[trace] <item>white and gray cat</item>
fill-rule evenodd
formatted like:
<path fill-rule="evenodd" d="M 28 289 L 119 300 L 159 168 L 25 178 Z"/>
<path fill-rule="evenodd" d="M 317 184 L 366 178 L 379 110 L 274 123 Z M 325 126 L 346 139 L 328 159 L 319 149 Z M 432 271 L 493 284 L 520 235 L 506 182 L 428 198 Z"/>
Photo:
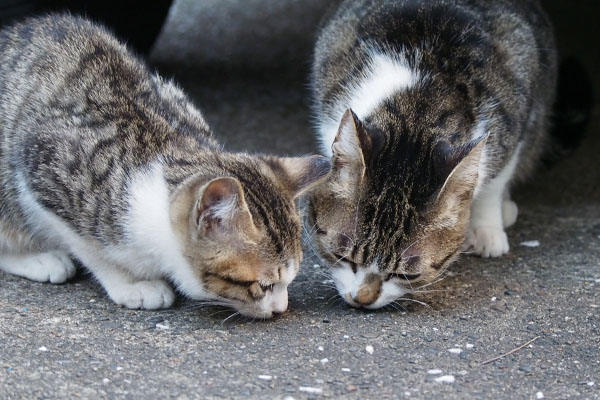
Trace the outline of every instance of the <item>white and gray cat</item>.
<path fill-rule="evenodd" d="M 551 24 L 536 0 L 346 0 L 327 18 L 316 45 L 312 76 L 316 120 L 323 152 L 332 158 L 332 174 L 311 196 L 309 218 L 315 229 L 314 241 L 320 254 L 329 264 L 340 295 L 354 307 L 377 308 L 389 304 L 415 288 L 433 281 L 464 250 L 486 257 L 499 257 L 510 250 L 505 229 L 515 223 L 518 210 L 509 193 L 512 184 L 530 173 L 543 150 L 556 81 L 556 55 Z"/>
<path fill-rule="evenodd" d="M 41 282 L 63 283 L 76 273 L 71 257 L 80 261 L 106 290 L 112 300 L 127 307 L 152 309 L 168 307 L 175 301 L 170 281 L 183 295 L 233 307 L 243 314 L 266 319 L 287 309 L 287 287 L 297 273 L 302 256 L 300 220 L 293 200 L 330 172 L 329 162 L 325 157 L 284 158 L 227 153 L 221 149 L 199 111 L 174 84 L 152 73 L 106 30 L 82 18 L 65 15 L 52 15 L 26 21 L 0 31 L 0 270 Z"/>

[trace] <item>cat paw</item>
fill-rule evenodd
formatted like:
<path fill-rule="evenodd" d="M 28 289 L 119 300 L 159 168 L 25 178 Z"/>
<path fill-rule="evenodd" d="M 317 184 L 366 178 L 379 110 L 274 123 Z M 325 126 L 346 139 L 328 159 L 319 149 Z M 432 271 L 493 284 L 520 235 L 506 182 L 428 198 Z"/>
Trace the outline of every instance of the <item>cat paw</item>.
<path fill-rule="evenodd" d="M 123 285 L 116 290 L 109 291 L 109 295 L 114 302 L 131 309 L 155 309 L 168 308 L 173 304 L 175 297 L 174 293 L 170 286 L 163 280 L 154 280 L 150 281 L 140 281 L 129 284 Z"/>
<path fill-rule="evenodd" d="M 66 253 L 59 251 L 24 255 L 8 255 L 0 257 L 1 268 L 13 274 L 18 275 L 37 282 L 49 282 L 57 284 L 65 282 L 76 274 L 76 269 L 70 258 Z"/>
<path fill-rule="evenodd" d="M 518 215 L 518 208 L 515 202 L 509 199 L 504 199 L 502 205 L 502 211 L 503 227 L 506 228 L 512 226 L 516 222 Z"/>
<path fill-rule="evenodd" d="M 502 228 L 481 226 L 473 229 L 470 229 L 464 244 L 464 249 L 485 258 L 501 256 L 509 251 L 509 246 L 507 236 Z"/>

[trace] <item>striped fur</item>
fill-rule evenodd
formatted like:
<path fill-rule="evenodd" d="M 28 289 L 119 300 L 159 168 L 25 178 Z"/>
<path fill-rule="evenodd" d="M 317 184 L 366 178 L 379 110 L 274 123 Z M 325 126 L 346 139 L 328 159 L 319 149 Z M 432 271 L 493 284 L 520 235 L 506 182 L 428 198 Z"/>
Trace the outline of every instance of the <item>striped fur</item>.
<path fill-rule="evenodd" d="M 313 93 L 317 126 L 324 153 L 332 156 L 333 173 L 311 196 L 310 220 L 316 227 L 315 242 L 323 258 L 330 263 L 340 293 L 350 305 L 376 308 L 388 304 L 415 287 L 433 280 L 458 256 L 463 242 L 470 251 L 485 257 L 497 257 L 509 251 L 505 228 L 516 221 L 517 209 L 509 194 L 510 183 L 530 173 L 542 149 L 554 93 L 556 61 L 551 25 L 536 0 L 345 0 L 327 19 L 317 41 L 312 73 Z"/>
<path fill-rule="evenodd" d="M 152 73 L 106 30 L 86 20 L 68 15 L 52 15 L 24 21 L 0 32 L 0 164 L 0 269 L 39 281 L 63 282 L 75 273 L 69 255 L 77 259 L 92 272 L 115 302 L 133 308 L 168 308 L 175 298 L 169 280 L 185 295 L 235 307 L 244 314 L 265 318 L 287 309 L 287 287 L 296 274 L 301 260 L 300 223 L 293 200 L 329 172 L 329 162 L 322 157 L 288 158 L 229 153 L 221 149 L 199 111 L 175 85 Z"/>

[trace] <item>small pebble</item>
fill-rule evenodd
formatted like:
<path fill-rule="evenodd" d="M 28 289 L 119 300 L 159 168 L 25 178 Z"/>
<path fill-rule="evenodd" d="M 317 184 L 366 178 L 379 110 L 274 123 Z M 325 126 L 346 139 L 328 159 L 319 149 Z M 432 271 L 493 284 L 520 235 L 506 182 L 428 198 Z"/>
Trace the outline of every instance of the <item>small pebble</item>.
<path fill-rule="evenodd" d="M 349 339 L 349 336 L 347 335 L 343 335 L 344 340 L 345 339 Z"/>
<path fill-rule="evenodd" d="M 349 368 L 342 368 L 342 371 L 345 372 L 349 372 L 352 370 Z"/>
<path fill-rule="evenodd" d="M 411 394 L 409 391 L 405 391 L 404 394 L 404 395 L 408 397 L 412 395 Z"/>
<path fill-rule="evenodd" d="M 450 352 L 454 354 L 460 354 L 463 350 L 459 348 L 452 348 L 448 350 Z"/>
<path fill-rule="evenodd" d="M 452 375 L 444 375 L 434 379 L 437 382 L 450 383 L 454 383 L 455 379 L 456 378 Z"/>
<path fill-rule="evenodd" d="M 37 349 L 40 350 L 38 351 L 45 352 L 49 350 L 44 346 L 42 346 Z"/>
<path fill-rule="evenodd" d="M 312 394 L 320 394 L 324 391 L 320 388 L 312 387 L 299 387 L 299 391 Z"/>
<path fill-rule="evenodd" d="M 318 269 L 316 268 L 320 268 L 320 265 L 318 264 L 313 264 L 313 268 Z"/>
<path fill-rule="evenodd" d="M 323 364 L 324 364 L 329 362 L 328 358 L 324 358 L 319 361 Z"/>
<path fill-rule="evenodd" d="M 259 374 L 258 379 L 268 381 L 272 380 L 272 376 L 268 375 L 260 375 Z"/>
<path fill-rule="evenodd" d="M 543 399 L 544 397 L 543 393 L 540 391 L 539 390 L 536 394 L 536 399 Z"/>
<path fill-rule="evenodd" d="M 540 246 L 540 242 L 537 240 L 531 240 L 529 241 L 525 241 L 520 243 L 521 246 L 528 247 L 536 247 Z"/>
<path fill-rule="evenodd" d="M 105 384 L 107 384 L 111 381 L 107 378 L 104 378 L 102 382 Z"/>
<path fill-rule="evenodd" d="M 475 346 L 474 345 L 470 343 L 466 343 L 465 347 L 467 348 L 465 349 L 471 349 Z"/>
<path fill-rule="evenodd" d="M 441 374 L 443 372 L 439 369 L 431 369 L 427 371 L 428 374 L 437 375 L 437 374 Z"/>
<path fill-rule="evenodd" d="M 320 351 L 324 351 L 324 347 L 322 346 L 318 346 L 318 350 Z"/>
<path fill-rule="evenodd" d="M 374 350 L 373 346 L 369 345 L 368 344 L 365 348 L 366 352 L 370 354 L 373 354 Z"/>
<path fill-rule="evenodd" d="M 351 384 L 347 386 L 347 390 L 350 391 L 356 391 L 357 389 L 358 388 L 354 385 Z"/>
<path fill-rule="evenodd" d="M 166 330 L 170 329 L 170 325 L 168 321 L 164 321 L 162 322 L 156 323 L 155 328 L 161 330 Z"/>
<path fill-rule="evenodd" d="M 498 299 L 494 296 L 494 297 L 491 298 L 491 301 L 494 302 Z"/>
<path fill-rule="evenodd" d="M 595 385 L 595 382 L 591 381 L 590 381 L 586 383 L 588 384 L 587 385 L 591 387 Z"/>

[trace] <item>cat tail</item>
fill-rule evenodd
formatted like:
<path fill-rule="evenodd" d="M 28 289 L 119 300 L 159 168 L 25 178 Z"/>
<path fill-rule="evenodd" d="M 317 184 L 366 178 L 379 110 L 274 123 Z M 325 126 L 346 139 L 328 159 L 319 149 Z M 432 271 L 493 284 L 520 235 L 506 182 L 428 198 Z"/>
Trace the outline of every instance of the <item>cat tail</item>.
<path fill-rule="evenodd" d="M 572 153 L 578 148 L 586 134 L 586 129 L 590 120 L 594 104 L 594 95 L 592 78 L 581 62 L 572 56 L 561 62 L 559 69 L 557 91 L 553 111 L 550 133 L 550 149 L 543 158 L 544 165 L 551 166 Z"/>

